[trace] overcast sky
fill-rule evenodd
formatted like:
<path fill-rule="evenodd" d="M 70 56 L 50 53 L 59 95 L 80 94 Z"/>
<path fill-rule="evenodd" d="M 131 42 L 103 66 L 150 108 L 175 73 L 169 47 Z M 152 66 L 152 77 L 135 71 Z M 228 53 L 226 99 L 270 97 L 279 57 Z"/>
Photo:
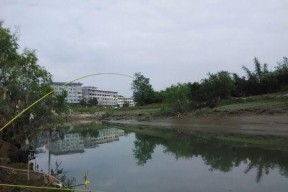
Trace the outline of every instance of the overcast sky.
<path fill-rule="evenodd" d="M 4 26 L 20 32 L 20 46 L 35 49 L 39 60 L 39 65 L 44 66 L 53 76 L 54 81 L 70 81 L 78 77 L 95 73 L 111 72 L 132 75 L 136 72 L 141 72 L 144 76 L 148 77 L 155 90 L 161 90 L 173 84 L 198 81 L 207 77 L 208 72 L 214 73 L 225 70 L 243 75 L 242 64 L 253 70 L 253 58 L 257 56 L 261 63 L 268 63 L 270 69 L 274 68 L 283 56 L 288 56 L 288 0 L 143 0 L 0 0 L 0 20 L 4 20 Z M 91 77 L 81 81 L 84 85 L 95 86 L 101 89 L 115 91 L 126 96 L 131 96 L 130 84 L 132 80 L 127 77 L 106 76 Z"/>

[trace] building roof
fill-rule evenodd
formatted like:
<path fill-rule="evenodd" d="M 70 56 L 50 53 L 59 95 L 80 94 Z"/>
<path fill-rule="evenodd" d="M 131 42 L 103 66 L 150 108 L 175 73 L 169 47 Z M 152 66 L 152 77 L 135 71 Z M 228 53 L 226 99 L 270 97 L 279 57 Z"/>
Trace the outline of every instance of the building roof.
<path fill-rule="evenodd" d="M 96 91 L 106 93 L 113 93 L 117 94 L 119 92 L 111 91 L 106 91 L 97 89 L 97 87 L 89 86 L 85 86 L 81 88 L 84 89 Z"/>
<path fill-rule="evenodd" d="M 61 86 L 67 85 L 70 86 L 82 86 L 83 84 L 79 82 L 74 83 L 60 82 L 54 82 L 51 84 Z"/>

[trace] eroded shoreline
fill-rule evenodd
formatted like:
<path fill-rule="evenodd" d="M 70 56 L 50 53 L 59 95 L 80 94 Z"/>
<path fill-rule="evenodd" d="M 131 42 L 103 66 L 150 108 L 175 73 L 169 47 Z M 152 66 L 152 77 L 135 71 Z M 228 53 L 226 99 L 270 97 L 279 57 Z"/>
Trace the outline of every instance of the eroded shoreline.
<path fill-rule="evenodd" d="M 217 132 L 236 133 L 258 135 L 263 135 L 284 136 L 288 137 L 288 117 L 286 113 L 285 114 L 269 115 L 250 114 L 232 115 L 226 116 L 211 114 L 204 116 L 199 117 L 191 116 L 187 115 L 179 118 L 160 118 L 148 120 L 144 120 L 130 119 L 127 118 L 123 119 L 114 119 L 104 120 L 104 123 L 113 124 L 148 126 L 153 126 L 154 128 L 171 129 L 176 129 L 182 132 L 187 133 L 194 131 Z"/>

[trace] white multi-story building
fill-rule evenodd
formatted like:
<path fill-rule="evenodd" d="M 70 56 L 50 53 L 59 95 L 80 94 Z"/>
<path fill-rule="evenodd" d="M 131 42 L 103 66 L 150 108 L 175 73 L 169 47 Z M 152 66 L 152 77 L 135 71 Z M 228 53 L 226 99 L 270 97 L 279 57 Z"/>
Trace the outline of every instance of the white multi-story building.
<path fill-rule="evenodd" d="M 123 107 L 125 103 L 127 103 L 129 107 L 135 107 L 136 103 L 135 103 L 133 98 L 129 98 L 119 95 L 118 98 L 118 103 L 119 107 Z"/>
<path fill-rule="evenodd" d="M 82 83 L 70 83 L 68 84 L 64 82 L 54 82 L 52 86 L 55 91 L 56 94 L 58 94 L 62 92 L 62 90 L 63 90 L 67 91 L 67 95 L 66 99 L 67 103 L 74 104 L 78 104 L 83 98 L 82 87 Z"/>
<path fill-rule="evenodd" d="M 89 86 L 85 86 L 82 88 L 83 94 L 83 98 L 88 101 L 89 100 L 95 98 L 97 99 L 98 103 L 98 105 L 105 106 L 117 106 L 118 102 L 118 92 L 108 91 L 98 90 L 97 87 Z"/>
<path fill-rule="evenodd" d="M 66 82 L 54 82 L 52 85 L 53 89 L 54 89 L 56 94 L 60 94 L 63 90 L 67 91 L 67 95 L 66 99 L 67 103 L 74 104 L 79 104 L 82 99 L 84 99 L 87 101 L 91 99 L 96 98 L 98 102 L 98 105 L 103 106 L 116 106 L 123 107 L 124 104 L 127 103 L 129 104 L 129 107 L 134 107 L 136 103 L 134 102 L 133 98 L 130 98 L 124 97 L 120 95 L 118 97 L 118 92 L 112 91 L 108 91 L 100 90 L 96 87 L 92 86 L 86 86 L 82 87 L 82 83 L 71 83 L 67 84 Z"/>

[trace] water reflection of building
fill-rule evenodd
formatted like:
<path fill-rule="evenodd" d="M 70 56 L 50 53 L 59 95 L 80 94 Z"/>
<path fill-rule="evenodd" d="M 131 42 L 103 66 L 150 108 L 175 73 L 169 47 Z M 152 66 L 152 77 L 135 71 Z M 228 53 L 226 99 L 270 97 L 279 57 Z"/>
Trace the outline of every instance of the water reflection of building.
<path fill-rule="evenodd" d="M 102 143 L 106 143 L 119 140 L 120 136 L 124 135 L 124 131 L 116 128 L 107 128 L 105 129 L 100 129 L 93 132 L 92 133 L 88 131 L 88 134 L 72 133 L 67 133 L 55 131 L 49 134 L 49 132 L 44 132 L 37 137 L 31 143 L 34 149 L 41 148 L 42 150 L 45 145 L 51 154 L 58 155 L 72 153 L 80 153 L 84 152 L 84 148 L 93 148 Z"/>
<path fill-rule="evenodd" d="M 84 141 L 81 135 L 77 133 L 69 133 L 65 134 L 63 139 L 52 140 L 48 148 L 51 153 L 51 154 L 58 155 L 70 153 L 79 153 L 84 152 Z"/>
<path fill-rule="evenodd" d="M 98 144 L 110 142 L 119 140 L 119 136 L 120 136 L 124 135 L 124 131 L 119 129 L 113 128 L 109 128 L 105 129 L 101 129 L 98 131 L 98 135 L 99 136 L 95 137 L 88 135 L 88 136 L 84 138 L 84 142 L 85 148 L 93 148 L 97 146 Z"/>

